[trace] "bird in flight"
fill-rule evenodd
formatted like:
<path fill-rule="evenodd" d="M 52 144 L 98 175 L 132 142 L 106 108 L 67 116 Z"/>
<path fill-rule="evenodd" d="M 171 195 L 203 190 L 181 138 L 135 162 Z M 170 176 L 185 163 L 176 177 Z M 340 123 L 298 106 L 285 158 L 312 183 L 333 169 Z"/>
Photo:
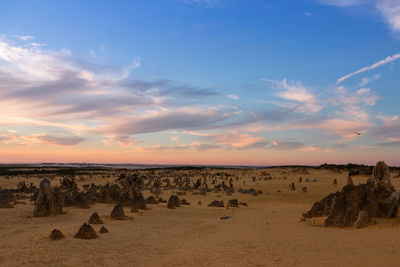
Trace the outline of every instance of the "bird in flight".
<path fill-rule="evenodd" d="M 359 132 L 355 131 L 354 132 L 355 134 L 359 136 L 362 136 L 363 134 Z"/>

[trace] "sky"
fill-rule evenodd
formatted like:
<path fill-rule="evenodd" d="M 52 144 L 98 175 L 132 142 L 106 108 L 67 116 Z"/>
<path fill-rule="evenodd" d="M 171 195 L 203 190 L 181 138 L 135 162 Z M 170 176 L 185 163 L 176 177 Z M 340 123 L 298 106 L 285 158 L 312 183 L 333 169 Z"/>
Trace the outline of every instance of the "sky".
<path fill-rule="evenodd" d="M 302 164 L 306 165 L 359 163 L 372 164 L 384 159 L 390 165 L 400 165 L 400 0 L 136 0 L 132 1 L 22 0 L 0 0 L 0 163 L 29 162 L 89 162 L 96 163 L 270 165 Z"/>

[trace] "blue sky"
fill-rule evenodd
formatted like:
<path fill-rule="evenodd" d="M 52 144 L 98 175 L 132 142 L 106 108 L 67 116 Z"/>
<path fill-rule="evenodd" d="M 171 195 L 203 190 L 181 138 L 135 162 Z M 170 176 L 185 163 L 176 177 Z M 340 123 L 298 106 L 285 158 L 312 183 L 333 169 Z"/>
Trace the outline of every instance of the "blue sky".
<path fill-rule="evenodd" d="M 396 154 L 400 145 L 400 124 L 398 103 L 400 79 L 400 0 L 319 0 L 287 1 L 233 0 L 63 1 L 24 1 L 0 0 L 0 107 L 3 117 L 0 122 L 0 160 L 4 162 L 25 161 L 87 161 L 96 162 L 242 164 L 317 164 L 325 162 L 345 163 L 350 162 L 372 163 L 382 159 L 392 164 L 400 164 Z M 355 73 L 339 83 L 335 82 L 351 73 Z M 98 153 L 112 153 L 108 157 Z"/>

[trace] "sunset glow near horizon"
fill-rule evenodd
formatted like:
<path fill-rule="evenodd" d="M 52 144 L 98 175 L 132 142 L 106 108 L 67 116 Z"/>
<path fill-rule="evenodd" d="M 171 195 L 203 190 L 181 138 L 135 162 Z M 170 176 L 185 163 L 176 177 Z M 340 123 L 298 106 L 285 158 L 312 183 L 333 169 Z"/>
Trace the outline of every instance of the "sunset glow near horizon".
<path fill-rule="evenodd" d="M 72 162 L 159 164 L 250 165 L 320 164 L 325 163 L 357 163 L 372 164 L 384 159 L 389 165 L 400 165 L 399 151 L 400 145 L 400 0 L 372 0 L 368 1 L 340 0 L 261 1 L 233 0 L 65 1 L 20 1 L 0 0 L 0 163 Z"/>

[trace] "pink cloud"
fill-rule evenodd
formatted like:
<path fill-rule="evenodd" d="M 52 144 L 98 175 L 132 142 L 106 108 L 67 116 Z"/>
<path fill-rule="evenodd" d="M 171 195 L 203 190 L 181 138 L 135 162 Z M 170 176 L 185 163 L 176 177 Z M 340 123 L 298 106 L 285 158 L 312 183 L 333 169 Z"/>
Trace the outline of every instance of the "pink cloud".
<path fill-rule="evenodd" d="M 185 131 L 185 133 L 192 135 L 203 136 L 206 140 L 219 145 L 223 145 L 227 148 L 242 149 L 255 149 L 265 147 L 267 146 L 267 142 L 265 138 L 259 135 L 243 132 L 239 130 L 235 130 L 228 132 L 216 132 L 212 133 L 208 132 L 201 132 Z"/>
<path fill-rule="evenodd" d="M 286 129 L 295 129 L 316 130 L 325 132 L 326 134 L 340 138 L 339 143 L 342 143 L 350 141 L 358 137 L 354 132 L 365 132 L 376 124 L 367 121 L 359 120 L 347 120 L 339 118 L 334 118 L 330 119 L 316 121 L 304 122 L 296 124 L 291 125 Z"/>
<path fill-rule="evenodd" d="M 324 148 L 313 146 L 312 146 L 309 145 L 299 149 L 299 151 L 304 152 L 323 152 L 328 153 L 335 152 L 331 149 Z"/>

